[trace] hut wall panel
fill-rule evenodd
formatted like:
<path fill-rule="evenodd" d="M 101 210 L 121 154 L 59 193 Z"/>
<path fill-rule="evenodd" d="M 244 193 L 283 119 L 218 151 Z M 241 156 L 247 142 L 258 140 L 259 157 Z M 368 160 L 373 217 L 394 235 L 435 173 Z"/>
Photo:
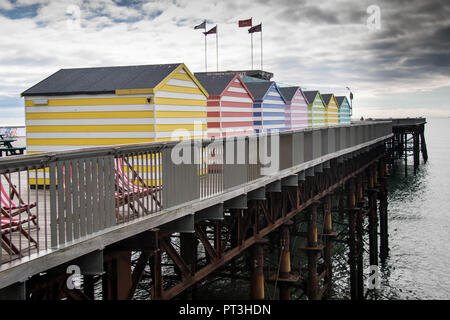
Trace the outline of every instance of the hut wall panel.
<path fill-rule="evenodd" d="M 312 104 L 308 105 L 308 127 L 310 128 L 314 128 L 321 127 L 325 126 L 325 107 L 319 95 L 319 93 Z"/>
<path fill-rule="evenodd" d="M 254 120 L 255 130 L 259 130 L 256 132 L 266 132 L 276 130 L 280 131 L 284 131 L 286 127 L 285 122 L 285 102 L 276 88 L 273 85 L 268 91 L 263 99 L 262 103 L 254 103 Z"/>
<path fill-rule="evenodd" d="M 221 123 L 222 135 L 225 136 L 231 136 L 246 135 L 254 133 L 253 124 L 253 100 L 247 91 L 243 86 L 239 79 L 236 79 L 230 83 L 223 93 L 220 100 Z"/>
<path fill-rule="evenodd" d="M 350 112 L 350 106 L 348 103 L 347 99 L 344 99 L 342 103 L 339 108 L 339 124 L 342 125 L 349 125 L 351 121 Z"/>
<path fill-rule="evenodd" d="M 164 141 L 182 138 L 183 137 L 203 137 L 207 128 L 207 113 L 208 109 L 207 102 L 207 98 L 188 74 L 182 68 L 178 72 L 174 73 L 170 79 L 155 93 L 155 141 Z"/>
<path fill-rule="evenodd" d="M 285 108 L 286 126 L 286 130 L 296 130 L 306 128 L 308 127 L 308 110 L 307 103 L 300 90 L 297 90 L 291 101 L 287 102 Z"/>
<path fill-rule="evenodd" d="M 105 145 L 154 141 L 154 105 L 147 102 L 148 95 L 137 95 L 117 96 L 113 94 L 105 94 L 94 97 L 87 95 L 53 96 L 41 97 L 48 100 L 48 104 L 44 106 L 34 104 L 35 97 L 26 97 L 25 104 L 27 135 L 27 153 L 34 153 L 52 151 L 58 151 Z"/>
<path fill-rule="evenodd" d="M 334 126 L 339 124 L 339 114 L 338 105 L 334 95 L 333 95 L 330 100 L 326 109 L 325 119 L 326 121 L 326 126 Z"/>

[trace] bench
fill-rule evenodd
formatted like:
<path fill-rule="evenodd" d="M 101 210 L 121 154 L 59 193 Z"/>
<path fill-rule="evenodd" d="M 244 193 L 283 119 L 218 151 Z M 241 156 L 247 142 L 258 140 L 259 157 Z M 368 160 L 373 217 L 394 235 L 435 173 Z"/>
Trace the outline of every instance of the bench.
<path fill-rule="evenodd" d="M 4 156 L 3 155 L 3 153 L 4 151 L 6 156 L 11 155 L 25 154 L 24 153 L 26 147 L 11 147 L 13 148 L 7 147 L 2 147 L 4 148 L 0 148 L 0 157 Z"/>

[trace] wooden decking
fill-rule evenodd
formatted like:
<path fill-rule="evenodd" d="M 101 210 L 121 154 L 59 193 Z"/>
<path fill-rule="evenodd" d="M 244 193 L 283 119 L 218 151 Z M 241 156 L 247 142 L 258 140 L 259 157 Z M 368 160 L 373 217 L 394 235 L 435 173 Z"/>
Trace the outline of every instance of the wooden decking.
<path fill-rule="evenodd" d="M 16 187 L 23 201 L 29 204 L 36 203 L 36 206 L 29 210 L 31 214 L 36 216 L 35 221 L 37 225 L 30 221 L 22 226 L 37 243 L 37 245 L 31 242 L 19 231 L 15 231 L 5 236 L 19 249 L 23 256 L 27 256 L 40 250 L 50 249 L 50 217 L 49 213 L 50 197 L 49 190 L 43 189 L 29 189 L 27 183 L 27 172 L 20 172 L 20 179 L 18 173 L 11 173 L 11 181 Z M 6 263 L 16 259 L 20 258 L 20 255 L 10 253 L 2 247 L 1 250 L 1 263 Z M 1 177 L 1 182 L 6 192 L 9 192 L 9 185 L 4 177 Z M 18 219 L 26 219 L 30 213 L 25 211 L 13 218 Z M 11 200 L 18 205 L 19 201 L 15 198 Z"/>

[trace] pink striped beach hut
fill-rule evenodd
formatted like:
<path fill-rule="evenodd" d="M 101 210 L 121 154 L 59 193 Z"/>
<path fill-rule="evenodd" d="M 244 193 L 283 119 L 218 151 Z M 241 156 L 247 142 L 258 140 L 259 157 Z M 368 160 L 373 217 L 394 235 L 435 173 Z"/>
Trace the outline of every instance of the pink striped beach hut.
<path fill-rule="evenodd" d="M 291 87 L 285 87 L 279 88 L 286 100 L 285 111 L 285 122 L 286 130 L 296 130 L 306 128 L 308 127 L 308 112 L 306 99 L 301 88 L 297 86 Z"/>

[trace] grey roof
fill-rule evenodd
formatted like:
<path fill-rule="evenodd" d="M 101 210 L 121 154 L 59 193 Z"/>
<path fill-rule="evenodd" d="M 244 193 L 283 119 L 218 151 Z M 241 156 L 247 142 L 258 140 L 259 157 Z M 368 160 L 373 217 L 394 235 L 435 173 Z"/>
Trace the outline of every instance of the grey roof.
<path fill-rule="evenodd" d="M 333 94 L 321 94 L 325 104 L 328 105 L 330 101 Z"/>
<path fill-rule="evenodd" d="M 342 106 L 341 105 L 343 102 L 345 98 L 346 100 L 346 96 L 335 96 L 336 100 L 337 100 L 338 106 Z"/>
<path fill-rule="evenodd" d="M 273 81 L 262 81 L 260 82 L 245 82 L 245 84 L 253 96 L 255 100 L 262 100 L 265 95 L 273 83 Z"/>
<path fill-rule="evenodd" d="M 281 87 L 279 88 L 282 94 L 286 100 L 287 101 L 291 101 L 297 91 L 299 87 L 297 86 L 293 86 L 295 87 Z"/>
<path fill-rule="evenodd" d="M 313 91 L 305 91 L 303 92 L 306 98 L 308 104 L 312 104 L 318 92 L 317 90 Z"/>
<path fill-rule="evenodd" d="M 194 75 L 201 85 L 205 88 L 209 95 L 214 95 L 214 96 L 222 94 L 222 93 L 228 85 L 237 74 L 224 74 L 220 75 L 212 74 L 199 73 L 195 73 Z"/>
<path fill-rule="evenodd" d="M 146 65 L 134 66 L 103 67 L 89 68 L 62 69 L 23 92 L 22 96 L 39 95 L 55 95 L 86 94 L 112 93 L 116 90 L 125 89 L 144 89 L 156 87 L 160 82 L 180 65 L 180 63 L 174 64 Z"/>

